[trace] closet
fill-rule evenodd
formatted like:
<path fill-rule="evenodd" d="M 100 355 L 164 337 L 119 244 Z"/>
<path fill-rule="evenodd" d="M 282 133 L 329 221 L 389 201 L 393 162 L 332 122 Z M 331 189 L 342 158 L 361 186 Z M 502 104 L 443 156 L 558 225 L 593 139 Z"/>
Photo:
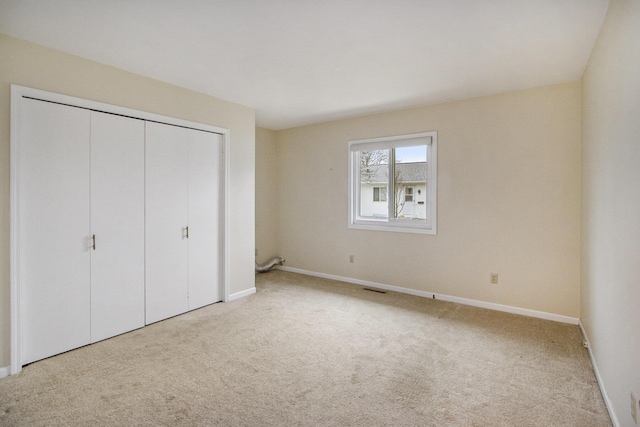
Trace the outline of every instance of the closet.
<path fill-rule="evenodd" d="M 223 184 L 223 138 L 216 133 L 115 114 L 44 100 L 21 97 L 17 111 L 15 155 L 12 159 L 12 175 L 15 206 L 12 228 L 15 232 L 15 268 L 12 279 L 17 285 L 19 319 L 20 365 L 25 364 L 126 332 L 156 321 L 222 300 Z"/>
<path fill-rule="evenodd" d="M 211 286 L 211 280 L 220 281 L 221 253 L 219 249 L 221 219 L 222 215 L 219 202 L 221 192 L 219 174 L 211 165 L 219 165 L 221 160 L 222 137 L 216 134 L 157 123 L 147 123 L 146 146 L 146 269 L 146 324 L 151 323 L 221 300 L 220 288 Z"/>
<path fill-rule="evenodd" d="M 19 187 L 19 258 L 20 300 L 23 364 L 90 343 L 90 289 L 89 285 L 91 237 L 90 226 L 90 111 L 33 100 L 25 99 L 22 103 L 20 122 L 20 164 L 18 181 Z"/>
<path fill-rule="evenodd" d="M 91 265 L 91 343 L 140 327 L 144 326 L 144 121 L 103 113 L 91 112 L 91 230 L 92 236 Z"/>

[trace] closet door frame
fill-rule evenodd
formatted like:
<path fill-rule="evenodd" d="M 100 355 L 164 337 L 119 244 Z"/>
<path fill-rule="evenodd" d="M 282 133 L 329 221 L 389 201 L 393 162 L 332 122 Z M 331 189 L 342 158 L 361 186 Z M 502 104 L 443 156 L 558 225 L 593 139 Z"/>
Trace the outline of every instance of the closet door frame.
<path fill-rule="evenodd" d="M 222 301 L 226 303 L 229 299 L 229 260 L 228 256 L 230 244 L 229 239 L 229 191 L 230 133 L 229 129 L 184 120 L 69 96 L 11 84 L 10 156 L 10 361 L 10 375 L 19 373 L 22 368 L 22 334 L 20 318 L 20 296 L 19 257 L 20 241 L 19 228 L 20 214 L 18 205 L 20 160 L 19 156 L 20 138 L 19 120 L 22 100 L 28 98 L 77 107 L 149 121 L 190 128 L 215 133 L 222 135 L 223 141 L 223 165 L 221 173 L 223 194 L 221 198 L 223 217 L 221 228 L 222 238 Z"/>

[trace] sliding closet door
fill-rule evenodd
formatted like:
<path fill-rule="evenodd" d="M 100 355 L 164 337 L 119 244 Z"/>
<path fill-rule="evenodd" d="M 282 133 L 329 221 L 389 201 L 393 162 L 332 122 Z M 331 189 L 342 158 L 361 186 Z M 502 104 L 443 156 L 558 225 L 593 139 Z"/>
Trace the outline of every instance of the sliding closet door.
<path fill-rule="evenodd" d="M 91 341 L 94 342 L 144 326 L 145 297 L 144 280 L 144 147 L 145 128 L 144 121 L 100 112 L 91 112 L 91 230 L 95 238 L 95 247 L 91 252 Z"/>
<path fill-rule="evenodd" d="M 150 122 L 146 122 L 146 189 L 145 193 L 146 209 L 145 253 L 146 289 L 146 324 L 152 323 L 188 311 L 188 248 L 187 244 L 188 222 L 188 143 L 190 130 L 178 127 Z"/>
<path fill-rule="evenodd" d="M 88 285 L 90 274 L 90 165 L 90 111 L 37 100 L 22 99 L 19 126 L 18 215 L 19 250 L 18 255 L 18 271 L 20 282 L 20 313 L 22 340 L 22 365 L 90 343 L 90 290 Z"/>
<path fill-rule="evenodd" d="M 221 288 L 222 242 L 221 226 L 222 222 L 221 202 L 222 140 L 221 135 L 200 131 L 192 131 L 189 144 L 189 310 L 195 309 L 222 300 Z"/>

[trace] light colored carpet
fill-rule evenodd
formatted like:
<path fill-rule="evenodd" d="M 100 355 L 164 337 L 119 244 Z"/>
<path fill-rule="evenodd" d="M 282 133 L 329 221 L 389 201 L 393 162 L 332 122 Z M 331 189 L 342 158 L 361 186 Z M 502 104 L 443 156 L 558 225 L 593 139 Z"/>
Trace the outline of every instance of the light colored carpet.
<path fill-rule="evenodd" d="M 358 286 L 279 271 L 257 275 L 257 294 L 228 304 L 217 304 L 114 338 L 29 365 L 18 375 L 0 380 L 0 424 L 4 426 L 214 426 L 611 426 L 610 421 L 577 326 L 573 326 L 395 293 L 372 293 Z"/>

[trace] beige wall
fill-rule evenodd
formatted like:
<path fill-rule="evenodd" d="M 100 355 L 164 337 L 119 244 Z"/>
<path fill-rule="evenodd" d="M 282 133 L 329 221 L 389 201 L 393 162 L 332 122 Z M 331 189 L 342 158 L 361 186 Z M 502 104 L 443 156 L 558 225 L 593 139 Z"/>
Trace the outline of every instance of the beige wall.
<path fill-rule="evenodd" d="M 580 139 L 581 91 L 579 81 L 558 85 L 432 106 L 277 131 L 278 250 L 287 260 L 286 266 L 318 272 L 575 317 L 580 315 Z M 349 140 L 422 132 L 438 131 L 438 232 L 435 236 L 348 229 L 348 169 L 347 146 Z M 488 278 L 493 271 L 499 274 L 499 285 L 491 285 Z M 349 254 L 355 255 L 355 263 L 349 264 Z"/>
<path fill-rule="evenodd" d="M 613 0 L 583 78 L 583 149 L 582 153 L 583 171 L 582 212 L 583 216 L 582 245 L 582 321 L 590 342 L 595 361 L 613 408 L 615 416 L 621 426 L 634 426 L 630 413 L 629 397 L 632 389 L 640 399 L 640 42 L 640 2 L 636 0 Z"/>
<path fill-rule="evenodd" d="M 256 262 L 262 264 L 277 255 L 277 192 L 276 141 L 276 132 L 262 128 L 256 128 L 256 164 L 255 168 L 256 180 L 256 246 L 257 253 Z"/>
<path fill-rule="evenodd" d="M 252 109 L 153 80 L 87 60 L 5 36 L 0 34 L 0 367 L 9 366 L 9 202 L 10 84 L 15 84 L 140 110 L 231 129 L 230 172 L 230 246 L 229 261 L 230 292 L 235 293 L 254 287 L 253 265 L 255 184 L 254 169 L 255 114 Z"/>

